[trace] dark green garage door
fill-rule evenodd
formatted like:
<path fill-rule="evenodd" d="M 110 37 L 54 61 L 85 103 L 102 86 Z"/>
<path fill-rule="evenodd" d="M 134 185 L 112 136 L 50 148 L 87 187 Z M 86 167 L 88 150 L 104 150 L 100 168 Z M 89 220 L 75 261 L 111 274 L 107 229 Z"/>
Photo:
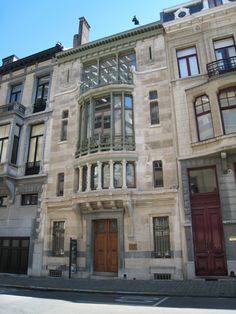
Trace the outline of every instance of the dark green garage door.
<path fill-rule="evenodd" d="M 4 237 L 0 238 L 0 273 L 10 273 L 23 274 L 27 274 L 28 262 L 29 242 L 29 238 L 21 237 L 14 238 L 12 237 Z"/>

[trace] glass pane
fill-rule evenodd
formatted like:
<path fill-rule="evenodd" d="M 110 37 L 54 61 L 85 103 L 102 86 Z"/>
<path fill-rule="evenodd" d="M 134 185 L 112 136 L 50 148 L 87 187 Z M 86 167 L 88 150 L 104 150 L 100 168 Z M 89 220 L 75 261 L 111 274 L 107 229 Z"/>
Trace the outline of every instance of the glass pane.
<path fill-rule="evenodd" d="M 114 95 L 113 102 L 114 100 L 114 108 L 121 108 L 121 95 Z"/>
<path fill-rule="evenodd" d="M 132 97 L 133 96 L 125 95 L 125 99 L 124 100 L 125 104 L 125 108 L 128 109 L 132 109 L 133 106 Z"/>
<path fill-rule="evenodd" d="M 216 49 L 220 48 L 225 47 L 233 46 L 234 44 L 233 38 L 226 38 L 228 39 L 219 40 L 214 42 L 214 48 Z"/>
<path fill-rule="evenodd" d="M 193 56 L 189 58 L 189 63 L 190 67 L 191 75 L 195 75 L 199 74 L 198 63 L 197 65 L 197 60 L 196 56 Z"/>
<path fill-rule="evenodd" d="M 41 161 L 43 158 L 43 136 L 41 136 L 36 139 L 38 139 L 37 148 L 36 157 L 36 161 Z"/>
<path fill-rule="evenodd" d="M 132 135 L 133 133 L 133 114 L 131 110 L 125 110 L 125 134 L 128 135 Z"/>
<path fill-rule="evenodd" d="M 114 115 L 114 123 L 115 135 L 120 135 L 122 134 L 121 129 L 122 131 L 121 124 L 121 110 L 115 110 Z"/>
<path fill-rule="evenodd" d="M 6 124 L 8 125 L 4 125 L 0 126 L 0 139 L 3 138 L 5 138 L 9 136 L 10 124 Z"/>
<path fill-rule="evenodd" d="M 41 99 L 43 94 L 43 86 L 42 85 L 38 87 L 37 92 L 36 99 Z"/>
<path fill-rule="evenodd" d="M 98 167 L 95 163 L 93 166 L 92 164 L 91 171 L 91 188 L 92 190 L 96 190 L 98 187 Z"/>
<path fill-rule="evenodd" d="M 84 166 L 82 169 L 82 191 L 85 191 L 87 188 L 87 166 Z"/>
<path fill-rule="evenodd" d="M 105 231 L 105 222 L 103 221 L 96 221 L 96 228 L 97 226 L 96 231 L 98 233 L 104 233 Z"/>
<path fill-rule="evenodd" d="M 122 186 L 123 181 L 122 164 L 120 163 L 114 163 L 114 175 L 113 173 L 114 177 L 114 187 L 117 188 L 121 188 Z"/>
<path fill-rule="evenodd" d="M 102 169 L 102 188 L 109 188 L 110 184 L 110 168 L 109 164 L 103 164 Z"/>
<path fill-rule="evenodd" d="M 190 184 L 191 194 L 200 193 L 217 192 L 217 187 L 215 169 L 211 168 L 205 168 L 207 169 L 202 169 L 190 170 L 189 172 L 189 176 Z"/>
<path fill-rule="evenodd" d="M 154 161 L 153 163 L 153 167 L 154 183 L 154 187 L 163 187 L 163 174 L 162 165 L 162 161 Z"/>
<path fill-rule="evenodd" d="M 149 94 L 149 100 L 156 100 L 158 98 L 157 91 L 150 91 Z"/>
<path fill-rule="evenodd" d="M 109 232 L 117 232 L 117 221 L 115 220 L 113 220 L 109 222 Z"/>
<path fill-rule="evenodd" d="M 152 126 L 154 124 L 159 124 L 159 111 L 158 102 L 151 102 L 150 105 L 150 112 L 151 122 Z"/>
<path fill-rule="evenodd" d="M 31 137 L 39 135 L 43 135 L 44 131 L 44 124 L 40 124 L 32 126 L 32 128 Z"/>
<path fill-rule="evenodd" d="M 236 56 L 236 50 L 235 45 L 234 47 L 228 48 L 228 53 L 229 57 L 233 57 Z"/>
<path fill-rule="evenodd" d="M 178 62 L 179 62 L 179 66 L 180 76 L 181 78 L 186 77 L 188 76 L 188 72 L 186 59 L 179 59 Z"/>
<path fill-rule="evenodd" d="M 19 239 L 13 239 L 12 242 L 12 247 L 18 247 L 19 245 Z"/>
<path fill-rule="evenodd" d="M 127 187 L 135 187 L 135 170 L 134 163 L 132 163 L 128 162 L 126 165 L 126 183 Z"/>
<path fill-rule="evenodd" d="M 0 146 L 2 150 L 2 153 L 0 150 L 1 156 L 0 154 L 1 159 L 0 162 L 3 163 L 6 161 L 7 157 L 7 151 L 8 143 L 8 139 L 3 140 L 5 141 L 0 141 Z"/>
<path fill-rule="evenodd" d="M 198 117 L 197 119 L 198 123 L 199 133 L 199 139 L 201 140 L 205 140 L 214 137 L 214 135 L 212 121 L 211 113 L 209 113 Z"/>
<path fill-rule="evenodd" d="M 192 48 L 189 48 L 177 51 L 177 57 L 181 58 L 180 57 L 188 56 L 194 54 L 196 54 L 196 48 L 194 47 L 190 47 Z"/>
<path fill-rule="evenodd" d="M 32 138 L 30 142 L 29 155 L 28 160 L 29 162 L 33 162 L 34 160 L 35 152 L 36 148 L 36 144 L 37 138 Z"/>
<path fill-rule="evenodd" d="M 28 247 L 29 245 L 29 240 L 27 239 L 23 240 L 21 242 L 21 247 Z"/>
<path fill-rule="evenodd" d="M 225 132 L 227 134 L 236 132 L 236 108 L 234 108 L 235 109 L 222 110 L 223 120 Z"/>
<path fill-rule="evenodd" d="M 10 245 L 10 240 L 8 239 L 4 239 L 3 242 L 3 247 L 9 247 Z"/>

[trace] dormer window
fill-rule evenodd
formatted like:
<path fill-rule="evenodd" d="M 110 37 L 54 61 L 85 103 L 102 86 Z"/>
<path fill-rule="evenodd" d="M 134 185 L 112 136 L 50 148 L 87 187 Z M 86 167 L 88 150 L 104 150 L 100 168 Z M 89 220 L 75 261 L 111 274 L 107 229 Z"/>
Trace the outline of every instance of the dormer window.
<path fill-rule="evenodd" d="M 212 8 L 223 4 L 222 1 L 223 0 L 208 0 L 208 1 L 209 8 Z"/>

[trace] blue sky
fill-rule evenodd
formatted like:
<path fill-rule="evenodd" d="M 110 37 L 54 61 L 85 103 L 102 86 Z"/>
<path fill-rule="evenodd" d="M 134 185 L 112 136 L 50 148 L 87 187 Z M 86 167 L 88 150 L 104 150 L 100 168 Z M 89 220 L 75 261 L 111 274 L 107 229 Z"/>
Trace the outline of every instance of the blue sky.
<path fill-rule="evenodd" d="M 34 53 L 44 50 L 53 46 L 58 42 L 62 43 L 64 47 L 72 47 L 73 35 L 78 32 L 79 18 L 84 15 L 91 27 L 90 34 L 90 41 L 124 31 L 135 27 L 131 21 L 135 14 L 142 25 L 150 23 L 159 20 L 161 10 L 181 3 L 185 1 L 177 0 L 167 0 L 163 1 L 153 0 L 120 0 L 118 1 L 106 0 L 9 0 L 1 0 L 0 19 L 0 66 L 2 59 L 15 53 L 20 59 Z"/>

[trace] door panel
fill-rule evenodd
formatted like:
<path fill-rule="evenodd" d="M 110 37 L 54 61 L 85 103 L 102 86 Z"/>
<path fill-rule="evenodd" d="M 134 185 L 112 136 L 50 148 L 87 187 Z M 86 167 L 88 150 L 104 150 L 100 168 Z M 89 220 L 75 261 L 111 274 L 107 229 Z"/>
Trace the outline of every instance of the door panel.
<path fill-rule="evenodd" d="M 94 221 L 94 272 L 118 272 L 118 251 L 117 228 L 117 221 L 113 219 L 114 220 L 98 220 Z"/>
<path fill-rule="evenodd" d="M 215 170 L 214 166 L 209 168 L 198 169 L 190 170 L 189 172 L 190 188 L 195 185 L 191 192 L 190 201 L 191 199 L 192 217 L 193 237 L 195 256 L 196 274 L 203 276 L 220 276 L 227 275 L 226 261 L 224 243 L 224 236 L 221 215 L 219 194 L 215 182 L 217 182 Z M 201 191 L 202 186 L 207 186 L 207 190 L 212 192 L 200 193 L 195 191 Z M 216 180 L 212 180 L 214 174 Z M 210 175 L 211 180 L 208 179 Z"/>

